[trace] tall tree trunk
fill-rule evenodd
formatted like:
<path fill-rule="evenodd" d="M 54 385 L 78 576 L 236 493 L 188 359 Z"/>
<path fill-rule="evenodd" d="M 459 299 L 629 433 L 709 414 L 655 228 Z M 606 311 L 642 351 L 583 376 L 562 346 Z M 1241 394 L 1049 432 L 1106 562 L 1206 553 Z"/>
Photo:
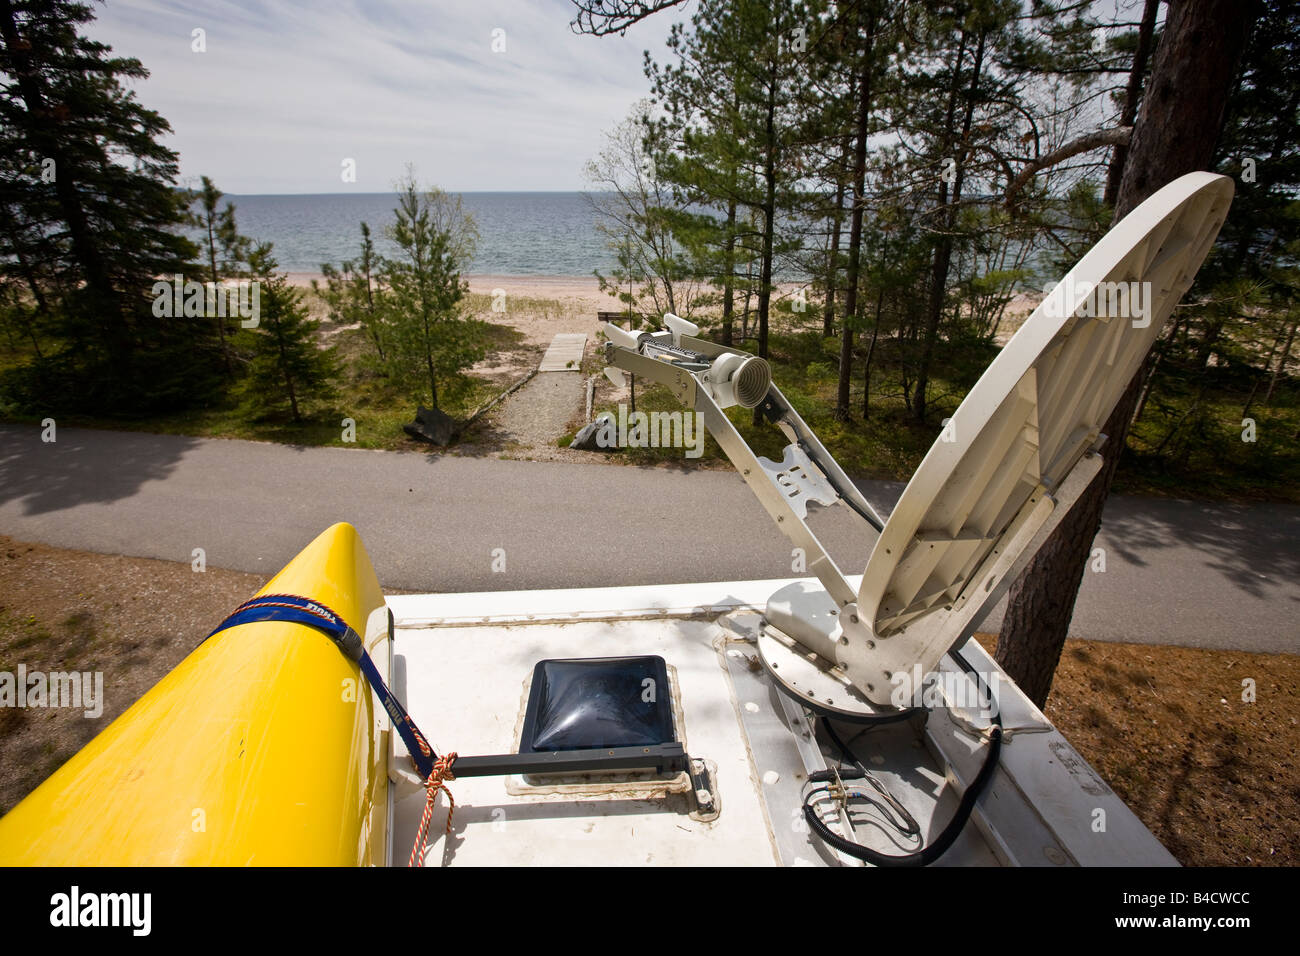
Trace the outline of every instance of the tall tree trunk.
<path fill-rule="evenodd" d="M 863 377 L 864 381 L 862 415 L 864 421 L 869 420 L 870 408 L 870 381 L 872 364 L 878 337 L 884 297 L 885 294 L 883 284 L 878 292 L 871 339 L 865 360 Z"/>
<path fill-rule="evenodd" d="M 841 166 L 838 176 L 832 224 L 831 243 L 827 268 L 825 305 L 823 320 L 823 338 L 831 338 L 834 334 L 834 304 L 837 278 L 839 269 L 839 253 L 843 220 L 843 203 L 846 190 L 846 180 L 844 174 L 849 155 L 850 141 L 846 136 L 841 149 Z"/>
<path fill-rule="evenodd" d="M 1150 195 L 1178 176 L 1210 166 L 1238 61 L 1257 12 L 1256 5 L 1224 0 L 1182 0 L 1172 3 L 1138 118 L 1116 203 L 1117 221 Z M 1103 469 L 1011 588 L 997 649 L 997 661 L 1039 707 L 1045 705 L 1067 633 L 1079 587 L 1126 438 L 1144 375 L 1137 373 L 1102 429 L 1107 436 Z"/>
<path fill-rule="evenodd" d="M 724 258 L 724 278 L 721 341 L 723 345 L 731 346 L 733 342 L 735 284 L 735 259 L 736 221 L 737 203 L 733 197 L 728 203 L 727 228 Z"/>
<path fill-rule="evenodd" d="M 947 182 L 940 177 L 939 199 L 942 212 L 939 218 L 940 235 L 934 257 L 925 320 L 922 348 L 914 391 L 912 411 L 915 420 L 921 424 L 926 420 L 929 373 L 944 307 L 953 248 L 952 232 L 956 223 L 956 210 L 961 198 L 965 168 L 965 153 L 972 123 L 985 46 L 985 35 L 982 31 L 977 42 L 960 137 L 953 143 L 956 95 L 959 87 L 962 56 L 967 38 L 964 32 L 960 43 L 947 112 L 945 131 L 949 149 L 955 148 L 956 166 L 951 201 L 948 196 Z"/>
<path fill-rule="evenodd" d="M 1160 0 L 1146 0 L 1139 27 L 1138 42 L 1134 55 L 1119 121 L 1120 126 L 1131 127 L 1136 119 L 1146 67 L 1154 42 L 1154 31 Z M 1113 207 L 1117 198 L 1128 153 L 1128 146 L 1118 145 L 1113 148 L 1104 197 L 1105 204 Z"/>
<path fill-rule="evenodd" d="M 865 201 L 866 158 L 872 90 L 871 85 L 875 24 L 875 6 L 867 16 L 865 43 L 858 80 L 858 98 L 854 146 L 853 189 L 850 216 L 850 233 L 836 406 L 834 414 L 837 421 L 847 421 L 850 417 L 850 386 L 851 382 L 854 330 L 858 309 L 862 235 Z"/>
<path fill-rule="evenodd" d="M 765 190 L 761 212 L 764 221 L 762 238 L 758 298 L 758 310 L 757 355 L 767 358 L 771 293 L 772 289 L 776 203 L 775 197 L 777 180 L 776 157 L 774 91 L 769 97 L 766 124 L 767 147 L 763 171 Z"/>
<path fill-rule="evenodd" d="M 220 280 L 216 255 L 213 213 L 205 210 L 210 276 L 214 295 L 218 294 Z M 216 323 L 219 334 L 219 346 L 222 358 L 224 371 L 228 378 L 232 374 L 232 369 L 226 341 L 226 318 L 220 315 L 218 310 L 214 309 Z M 297 416 L 295 411 L 295 421 Z"/>
<path fill-rule="evenodd" d="M 1289 362 L 1297 331 L 1298 320 L 1293 317 L 1288 331 L 1286 341 L 1276 365 L 1273 367 L 1268 388 L 1263 402 L 1266 408 L 1270 407 L 1271 401 L 1279 376 L 1283 373 L 1288 362 Z"/>
<path fill-rule="evenodd" d="M 433 348 L 429 316 L 426 311 L 423 317 L 424 339 L 424 348 L 431 395 L 431 406 L 432 410 L 438 410 L 438 399 L 435 370 L 433 355 Z"/>
<path fill-rule="evenodd" d="M 296 424 L 301 421 L 300 411 L 296 398 L 296 393 L 287 355 L 281 320 L 277 319 L 274 324 L 277 346 L 282 374 L 284 378 L 291 406 L 293 420 Z"/>
<path fill-rule="evenodd" d="M 762 239 L 758 302 L 758 332 L 757 353 L 760 357 L 767 358 L 771 292 L 772 288 L 777 173 L 776 165 L 778 145 L 775 124 L 777 77 L 778 68 L 774 60 L 771 67 L 767 96 L 764 141 L 766 145 L 763 167 L 765 190 L 761 212 L 764 220 Z M 761 404 L 753 409 L 752 422 L 757 427 L 762 421 Z"/>

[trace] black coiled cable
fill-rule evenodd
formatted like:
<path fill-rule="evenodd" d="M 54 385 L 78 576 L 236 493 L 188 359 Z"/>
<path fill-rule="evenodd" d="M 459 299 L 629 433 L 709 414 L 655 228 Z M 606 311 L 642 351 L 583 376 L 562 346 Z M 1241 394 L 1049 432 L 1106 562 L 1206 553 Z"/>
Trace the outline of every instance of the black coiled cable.
<path fill-rule="evenodd" d="M 812 831 L 827 844 L 839 851 L 855 858 L 883 867 L 926 867 L 941 857 L 954 843 L 967 823 L 976 802 L 990 780 L 998 762 L 1002 739 L 1002 724 L 1000 710 L 995 707 L 985 760 L 978 774 L 964 792 L 952 820 L 931 844 L 913 853 L 898 855 L 881 853 L 834 833 L 818 816 L 811 803 L 811 792 L 803 805 L 804 816 Z M 983 679 L 958 651 L 953 651 L 949 654 L 958 665 L 975 679 L 992 701 L 992 695 Z M 839 741 L 827 724 L 834 741 Z"/>

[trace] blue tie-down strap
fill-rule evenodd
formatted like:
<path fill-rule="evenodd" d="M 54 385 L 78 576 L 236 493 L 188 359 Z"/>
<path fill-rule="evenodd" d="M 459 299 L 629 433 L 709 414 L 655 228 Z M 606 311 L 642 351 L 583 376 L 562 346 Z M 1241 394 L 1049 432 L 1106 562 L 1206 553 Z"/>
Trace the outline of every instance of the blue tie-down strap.
<path fill-rule="evenodd" d="M 256 597 L 242 604 L 211 633 L 208 638 L 230 628 L 248 623 L 270 621 L 285 621 L 309 626 L 323 633 L 336 643 L 347 657 L 358 664 L 363 675 L 381 701 L 416 764 L 422 780 L 429 778 L 438 757 L 402 705 L 389 689 L 364 646 L 361 636 L 338 614 L 320 602 L 294 595 L 268 594 Z"/>

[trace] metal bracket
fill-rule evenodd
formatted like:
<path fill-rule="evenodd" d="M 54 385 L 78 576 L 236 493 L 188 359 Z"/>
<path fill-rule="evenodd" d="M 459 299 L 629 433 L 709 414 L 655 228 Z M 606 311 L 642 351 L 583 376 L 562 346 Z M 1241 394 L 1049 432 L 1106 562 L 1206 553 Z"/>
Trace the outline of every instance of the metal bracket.
<path fill-rule="evenodd" d="M 839 500 L 839 496 L 824 475 L 813 463 L 805 452 L 796 443 L 785 447 L 782 461 L 778 463 L 763 457 L 757 457 L 758 462 L 773 483 L 784 490 L 792 508 L 800 518 L 806 518 L 808 504 L 813 501 L 828 507 Z"/>
<path fill-rule="evenodd" d="M 611 343 L 605 343 L 605 359 L 608 364 L 640 377 L 662 384 L 670 389 L 677 401 L 687 408 L 693 408 L 699 388 L 697 381 L 689 370 L 664 360 L 649 357 Z"/>

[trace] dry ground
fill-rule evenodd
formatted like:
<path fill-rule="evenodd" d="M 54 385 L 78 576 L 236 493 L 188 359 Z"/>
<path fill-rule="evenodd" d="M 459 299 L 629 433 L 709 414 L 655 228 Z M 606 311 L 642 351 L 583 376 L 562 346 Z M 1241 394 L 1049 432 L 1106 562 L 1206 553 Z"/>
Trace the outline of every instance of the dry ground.
<path fill-rule="evenodd" d="M 1296 754 L 1300 741 L 1300 656 L 1256 654 L 1173 647 L 1069 641 L 1045 713 L 1179 860 L 1188 865 L 1300 865 L 1300 768 Z M 1255 702 L 1243 701 L 1245 680 L 1253 681 Z"/>
<path fill-rule="evenodd" d="M 20 663 L 29 670 L 104 672 L 104 707 L 99 719 L 87 719 L 79 709 L 0 708 L 0 812 L 6 812 L 176 665 L 237 605 L 252 596 L 267 579 L 259 575 L 211 569 L 198 574 L 187 564 L 86 553 L 18 542 L 0 535 L 0 670 L 14 673 Z"/>
<path fill-rule="evenodd" d="M 1252 654 L 1071 640 L 1063 656 L 1046 713 L 1181 862 L 1190 865 L 1300 865 L 1300 783 L 1295 754 L 1300 745 L 1300 656 Z M 190 565 L 58 549 L 0 537 L 0 670 L 103 670 L 106 700 L 102 717 L 86 720 L 79 711 L 0 708 L 0 813 L 9 809 L 182 659 L 233 607 L 253 594 L 266 580 L 258 575 L 214 569 L 196 574 Z M 1255 681 L 1256 701 L 1242 702 L 1242 680 Z"/>

